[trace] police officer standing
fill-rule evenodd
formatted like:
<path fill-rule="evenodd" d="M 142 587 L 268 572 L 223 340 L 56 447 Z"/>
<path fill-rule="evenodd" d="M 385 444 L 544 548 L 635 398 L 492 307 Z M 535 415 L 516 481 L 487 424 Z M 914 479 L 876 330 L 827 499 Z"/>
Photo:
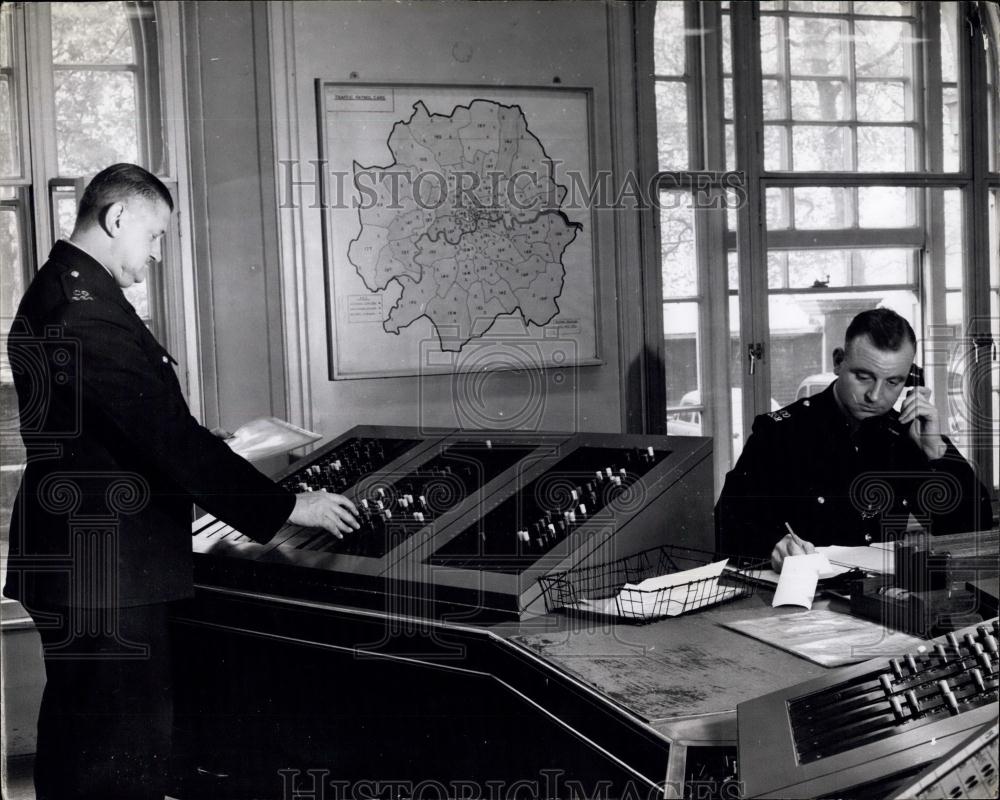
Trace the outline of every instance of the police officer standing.
<path fill-rule="evenodd" d="M 193 594 L 191 547 L 192 501 L 259 542 L 267 542 L 286 521 L 325 529 L 337 537 L 357 528 L 354 505 L 341 495 L 321 493 L 292 494 L 273 483 L 192 418 L 173 370 L 173 359 L 149 332 L 121 290 L 144 279 L 148 268 L 160 260 L 160 246 L 174 206 L 169 191 L 158 179 L 137 165 L 117 164 L 100 172 L 84 191 L 71 239 L 58 242 L 26 291 L 8 339 L 27 460 L 11 523 L 6 595 L 20 601 L 31 614 L 42 638 L 47 680 L 39 716 L 35 774 L 37 800 L 77 798 L 163 798 L 172 722 L 167 618 L 169 603 Z"/>
<path fill-rule="evenodd" d="M 779 571 L 786 556 L 812 552 L 816 545 L 862 545 L 902 533 L 912 515 L 931 535 L 979 530 L 991 526 L 992 516 L 989 492 L 948 438 L 941 435 L 937 410 L 924 387 L 908 389 L 898 413 L 893 407 L 905 386 L 916 351 L 916 337 L 908 322 L 890 309 L 875 309 L 857 314 L 847 329 L 844 346 L 833 351 L 836 380 L 823 392 L 772 413 L 758 416 L 737 464 L 729 473 L 715 510 L 717 548 L 721 553 L 771 559 L 773 568 Z"/>

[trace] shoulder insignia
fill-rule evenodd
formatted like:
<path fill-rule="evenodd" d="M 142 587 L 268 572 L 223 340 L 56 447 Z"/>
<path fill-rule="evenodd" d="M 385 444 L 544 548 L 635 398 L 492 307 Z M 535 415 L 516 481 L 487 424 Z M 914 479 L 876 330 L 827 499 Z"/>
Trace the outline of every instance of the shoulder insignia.
<path fill-rule="evenodd" d="M 784 418 L 781 411 L 775 411 L 774 412 L 770 412 L 766 415 L 776 422 L 780 422 Z"/>
<path fill-rule="evenodd" d="M 91 301 L 95 298 L 86 290 L 82 289 L 73 289 L 70 300 L 74 302 L 83 301 Z"/>

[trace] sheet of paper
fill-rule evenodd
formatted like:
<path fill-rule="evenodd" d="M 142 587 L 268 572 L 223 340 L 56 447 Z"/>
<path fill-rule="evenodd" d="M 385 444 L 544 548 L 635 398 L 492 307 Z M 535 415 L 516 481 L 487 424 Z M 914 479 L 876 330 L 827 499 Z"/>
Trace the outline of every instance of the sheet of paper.
<path fill-rule="evenodd" d="M 847 568 L 857 567 L 867 572 L 890 575 L 894 573 L 894 550 L 870 546 L 854 547 L 836 546 L 817 547 L 816 551 L 825 555 L 831 564 L 837 565 Z"/>
<path fill-rule="evenodd" d="M 888 630 L 882 624 L 827 610 L 797 611 L 771 617 L 722 622 L 723 626 L 752 637 L 826 667 L 831 667 L 860 662 L 879 656 L 891 657 L 923 652 L 929 645 L 921 639 L 905 634 Z"/>
<path fill-rule="evenodd" d="M 824 554 L 816 553 L 789 556 L 784 559 L 780 576 L 771 606 L 795 605 L 810 609 L 815 595 L 818 581 L 821 577 L 831 577 L 836 573 Z"/>
<path fill-rule="evenodd" d="M 721 574 L 729 559 L 725 559 L 720 561 L 709 564 L 703 566 L 646 579 L 637 584 L 626 583 L 622 590 L 637 590 L 645 592 L 668 588 L 695 581 L 717 577 Z"/>
<path fill-rule="evenodd" d="M 274 417 L 267 417 L 253 420 L 238 428 L 231 437 L 224 440 L 237 454 L 250 461 L 257 460 L 284 453 L 319 440 L 321 435 L 301 428 Z"/>

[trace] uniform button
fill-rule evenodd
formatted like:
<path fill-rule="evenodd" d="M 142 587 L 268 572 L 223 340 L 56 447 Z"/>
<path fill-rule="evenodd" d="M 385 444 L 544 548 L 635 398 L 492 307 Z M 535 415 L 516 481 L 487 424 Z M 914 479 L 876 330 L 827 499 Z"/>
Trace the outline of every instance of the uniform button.
<path fill-rule="evenodd" d="M 865 534 L 864 536 L 864 540 L 868 543 L 870 543 L 871 542 L 873 537 L 869 534 Z"/>
<path fill-rule="evenodd" d="M 165 355 L 163 356 L 162 357 L 162 362 L 165 364 L 169 363 L 169 360 L 167 356 Z"/>
<path fill-rule="evenodd" d="M 902 505 L 905 507 L 908 506 L 908 501 L 907 499 L 903 499 L 902 501 Z"/>
<path fill-rule="evenodd" d="M 810 405 L 810 401 L 807 399 L 803 401 L 803 406 L 805 407 L 809 407 Z"/>
<path fill-rule="evenodd" d="M 71 277 L 76 278 L 80 277 L 79 276 L 79 272 L 76 270 L 74 270 L 70 272 Z"/>
<path fill-rule="evenodd" d="M 825 503 L 825 497 L 821 496 L 817 497 L 817 501 L 820 505 Z"/>

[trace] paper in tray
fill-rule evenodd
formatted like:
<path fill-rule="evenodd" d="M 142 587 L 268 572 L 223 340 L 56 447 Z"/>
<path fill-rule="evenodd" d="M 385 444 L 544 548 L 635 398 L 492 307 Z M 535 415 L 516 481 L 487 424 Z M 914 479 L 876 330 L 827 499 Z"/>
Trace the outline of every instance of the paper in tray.
<path fill-rule="evenodd" d="M 619 618 L 647 620 L 675 616 L 736 598 L 745 591 L 745 587 L 720 585 L 719 579 L 727 562 L 723 561 L 647 579 L 636 584 L 626 583 L 617 596 L 597 599 L 582 599 L 568 606 L 574 609 Z"/>

